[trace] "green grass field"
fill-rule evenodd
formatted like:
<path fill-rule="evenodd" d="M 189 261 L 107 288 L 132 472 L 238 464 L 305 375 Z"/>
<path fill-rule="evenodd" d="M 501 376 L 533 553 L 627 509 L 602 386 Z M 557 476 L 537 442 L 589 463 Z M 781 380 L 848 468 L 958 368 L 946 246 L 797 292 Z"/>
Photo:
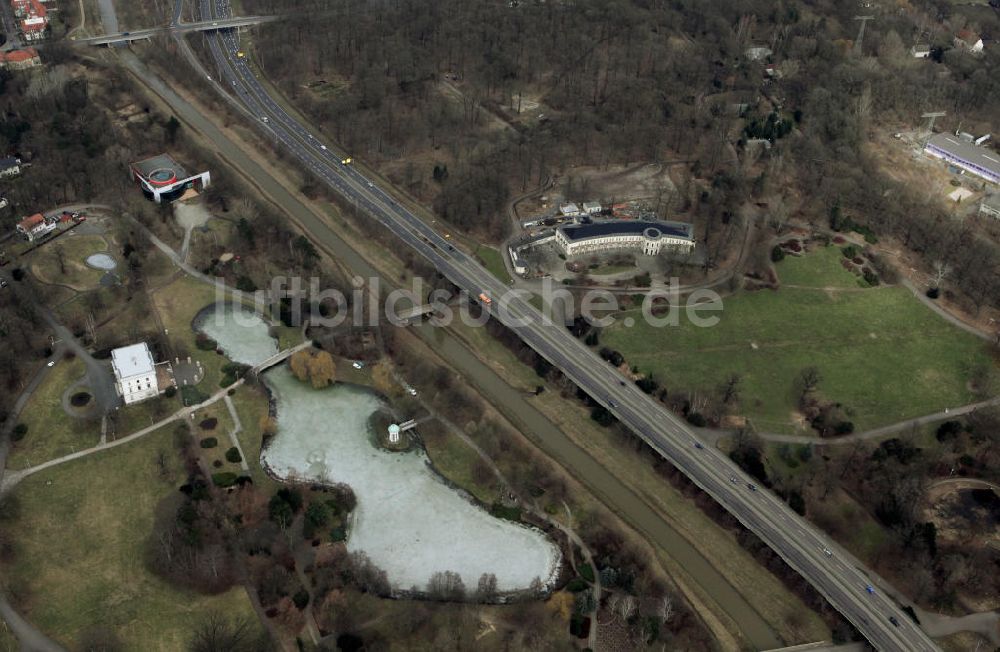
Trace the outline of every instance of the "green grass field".
<path fill-rule="evenodd" d="M 194 624 L 211 610 L 257 622 L 246 593 L 240 587 L 216 596 L 206 596 L 172 586 L 148 571 L 144 563 L 144 545 L 152 526 L 154 510 L 160 500 L 175 492 L 184 479 L 182 466 L 172 443 L 173 424 L 137 441 L 57 467 L 27 478 L 14 492 L 20 502 L 19 517 L 9 525 L 16 534 L 17 557 L 4 568 L 5 580 L 24 596 L 15 606 L 37 627 L 71 649 L 88 626 L 101 623 L 115 630 L 123 641 L 123 650 L 185 650 Z M 155 457 L 162 451 L 167 459 L 166 475 L 162 476 Z"/>
<path fill-rule="evenodd" d="M 826 287 L 839 288 L 858 288 L 860 278 L 844 269 L 840 263 L 844 259 L 842 247 L 837 246 L 831 246 L 818 249 L 803 256 L 795 256 L 789 255 L 781 262 L 775 265 L 782 285 L 790 285 L 820 288 Z"/>
<path fill-rule="evenodd" d="M 760 431 L 790 432 L 796 430 L 797 378 L 804 367 L 817 366 L 822 378 L 818 389 L 826 399 L 845 404 L 857 429 L 862 430 L 973 401 L 976 397 L 967 385 L 971 376 L 986 368 L 995 394 L 998 375 L 982 341 L 949 325 L 912 296 L 907 289 L 896 287 L 842 292 L 785 288 L 778 291 L 743 292 L 725 299 L 718 325 L 699 329 L 682 316 L 680 327 L 649 327 L 636 311 L 630 312 L 637 324 L 627 329 L 620 320 L 602 334 L 602 344 L 618 350 L 643 372 L 651 372 L 669 390 L 713 392 L 732 374 L 740 374 L 740 412 L 750 417 Z M 855 277 L 831 259 L 840 252 L 823 250 L 819 254 L 778 264 L 779 273 L 802 284 L 808 282 L 828 287 L 838 284 L 849 286 Z M 801 269 L 801 265 L 816 261 L 817 269 Z"/>
<path fill-rule="evenodd" d="M 503 255 L 498 249 L 482 245 L 475 250 L 475 254 L 487 269 L 502 282 L 507 284 L 511 283 L 512 279 L 508 272 L 504 263 Z"/>
<path fill-rule="evenodd" d="M 196 347 L 196 333 L 192 327 L 192 321 L 201 309 L 213 303 L 216 299 L 215 288 L 186 276 L 182 276 L 154 293 L 153 299 L 165 328 L 169 331 L 170 338 L 188 352 L 192 359 L 201 361 L 206 374 L 197 387 L 208 395 L 217 391 L 222 375 L 222 368 L 229 360 L 213 351 L 203 351 Z"/>
<path fill-rule="evenodd" d="M 30 267 L 36 278 L 46 283 L 54 283 L 69 286 L 79 290 L 92 288 L 97 286 L 105 272 L 91 268 L 85 264 L 85 259 L 91 254 L 108 251 L 107 241 L 99 235 L 78 235 L 71 232 L 37 249 L 30 254 Z M 65 268 L 65 273 L 60 269 L 58 251 L 62 251 Z"/>
<path fill-rule="evenodd" d="M 80 419 L 68 415 L 62 408 L 62 395 L 70 385 L 84 376 L 84 365 L 80 359 L 60 360 L 48 373 L 26 404 L 19 421 L 28 427 L 27 435 L 13 445 L 7 463 L 8 468 L 21 469 L 76 451 L 96 445 L 100 438 L 100 421 Z"/>

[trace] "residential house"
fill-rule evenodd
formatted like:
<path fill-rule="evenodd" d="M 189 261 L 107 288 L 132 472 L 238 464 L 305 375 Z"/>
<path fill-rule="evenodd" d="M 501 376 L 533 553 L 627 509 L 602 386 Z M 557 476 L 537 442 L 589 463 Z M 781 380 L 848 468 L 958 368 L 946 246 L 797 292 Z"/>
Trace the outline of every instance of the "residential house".
<path fill-rule="evenodd" d="M 984 45 L 982 38 L 978 34 L 967 29 L 963 29 L 955 36 L 953 42 L 955 47 L 974 54 L 983 53 Z"/>
<path fill-rule="evenodd" d="M 7 157 L 0 159 L 0 178 L 5 178 L 19 175 L 21 171 L 21 159 L 14 157 Z"/>
<path fill-rule="evenodd" d="M 980 204 L 979 210 L 980 214 L 1000 219 L 1000 193 L 996 193 L 985 196 Z"/>
<path fill-rule="evenodd" d="M 36 49 L 32 47 L 22 49 L 5 52 L 0 52 L 0 68 L 11 70 L 20 70 L 41 65 L 41 61 Z"/>
<path fill-rule="evenodd" d="M 30 243 L 56 229 L 56 225 L 55 221 L 49 222 L 40 212 L 20 220 L 16 227 L 17 232 L 21 233 Z"/>

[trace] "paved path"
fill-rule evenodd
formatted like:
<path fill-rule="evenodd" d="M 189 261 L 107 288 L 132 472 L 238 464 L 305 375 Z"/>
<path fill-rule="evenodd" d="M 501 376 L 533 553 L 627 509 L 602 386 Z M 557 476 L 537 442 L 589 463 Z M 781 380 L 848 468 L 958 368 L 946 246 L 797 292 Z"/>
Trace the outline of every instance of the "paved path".
<path fill-rule="evenodd" d="M 237 412 L 231 398 L 228 393 L 224 396 L 224 401 L 233 420 L 234 424 L 234 428 L 228 433 L 232 444 L 239 452 L 241 459 L 241 467 L 244 472 L 249 472 L 249 467 L 244 453 L 238 438 L 237 434 L 242 431 L 242 426 Z"/>
<path fill-rule="evenodd" d="M 822 438 L 817 435 L 795 435 L 761 432 L 755 434 L 766 441 L 792 444 L 843 445 L 865 440 L 879 439 L 889 435 L 910 430 L 925 425 L 945 421 L 973 413 L 977 410 L 991 407 L 1000 406 L 1000 396 L 955 408 L 950 408 L 926 415 L 865 431 L 837 437 Z M 703 428 L 698 430 L 708 441 L 716 443 L 721 439 L 735 434 L 736 430 L 714 429 Z"/>
<path fill-rule="evenodd" d="M 22 652 L 65 652 L 59 645 L 43 634 L 18 614 L 9 603 L 4 593 L 0 591 L 0 616 L 20 643 Z M 50 368 L 46 365 L 39 368 L 14 403 L 9 417 L 0 430 L 0 488 L 4 482 L 6 461 L 9 450 L 9 437 L 20 413 L 33 393 L 49 373 Z M 65 349 L 59 344 L 49 361 L 55 361 L 62 357 Z"/>
<path fill-rule="evenodd" d="M 981 339 L 988 341 L 995 341 L 998 336 L 992 333 L 988 333 L 964 321 L 945 309 L 936 301 L 931 299 L 912 282 L 909 279 L 903 278 L 901 284 L 912 292 L 915 297 L 927 306 L 933 311 L 953 325 Z"/>

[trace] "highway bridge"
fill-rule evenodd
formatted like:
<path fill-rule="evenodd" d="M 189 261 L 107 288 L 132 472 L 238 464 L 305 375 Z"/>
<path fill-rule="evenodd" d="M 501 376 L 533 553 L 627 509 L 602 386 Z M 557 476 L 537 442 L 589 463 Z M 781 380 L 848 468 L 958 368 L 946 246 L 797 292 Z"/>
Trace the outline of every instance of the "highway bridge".
<path fill-rule="evenodd" d="M 202 32 L 244 27 L 279 20 L 281 16 L 248 16 L 235 18 L 223 18 L 186 23 L 180 23 L 107 35 L 78 39 L 74 43 L 89 45 L 106 46 L 117 44 L 149 39 L 155 36 L 169 32 Z"/>
<path fill-rule="evenodd" d="M 890 596 L 892 589 L 848 551 L 835 544 L 826 534 L 791 510 L 778 496 L 758 486 L 720 450 L 703 445 L 689 425 L 639 388 L 569 333 L 563 326 L 546 321 L 539 311 L 427 223 L 374 180 L 346 161 L 347 154 L 323 142 L 318 132 L 297 121 L 260 83 L 245 58 L 238 56 L 239 44 L 235 29 L 210 33 L 209 48 L 221 75 L 221 88 L 231 89 L 259 125 L 308 170 L 370 217 L 390 229 L 405 245 L 420 253 L 454 284 L 476 297 L 483 292 L 494 299 L 486 309 L 528 344 L 721 505 L 815 587 L 837 609 L 878 649 L 905 652 L 928 652 L 940 649 Z M 199 0 L 203 17 L 227 15 L 228 3 L 224 0 Z"/>

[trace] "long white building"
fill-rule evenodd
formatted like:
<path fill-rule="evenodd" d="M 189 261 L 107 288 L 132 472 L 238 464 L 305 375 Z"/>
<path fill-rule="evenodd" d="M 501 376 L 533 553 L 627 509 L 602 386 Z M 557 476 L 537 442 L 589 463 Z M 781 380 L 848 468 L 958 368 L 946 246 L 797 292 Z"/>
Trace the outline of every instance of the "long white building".
<path fill-rule="evenodd" d="M 934 136 L 926 143 L 925 150 L 928 154 L 942 159 L 955 166 L 996 184 L 1000 184 L 1000 155 L 988 148 L 965 142 L 952 134 L 942 133 Z"/>
<path fill-rule="evenodd" d="M 112 364 L 116 380 L 116 388 L 126 405 L 157 396 L 159 392 L 155 366 L 151 353 L 145 342 L 136 344 L 112 350 Z"/>
<path fill-rule="evenodd" d="M 555 244 L 567 257 L 585 254 L 632 250 L 641 250 L 643 255 L 654 256 L 664 251 L 689 252 L 695 247 L 692 224 L 676 222 L 637 220 L 616 220 L 574 225 L 559 226 L 555 231 Z"/>

